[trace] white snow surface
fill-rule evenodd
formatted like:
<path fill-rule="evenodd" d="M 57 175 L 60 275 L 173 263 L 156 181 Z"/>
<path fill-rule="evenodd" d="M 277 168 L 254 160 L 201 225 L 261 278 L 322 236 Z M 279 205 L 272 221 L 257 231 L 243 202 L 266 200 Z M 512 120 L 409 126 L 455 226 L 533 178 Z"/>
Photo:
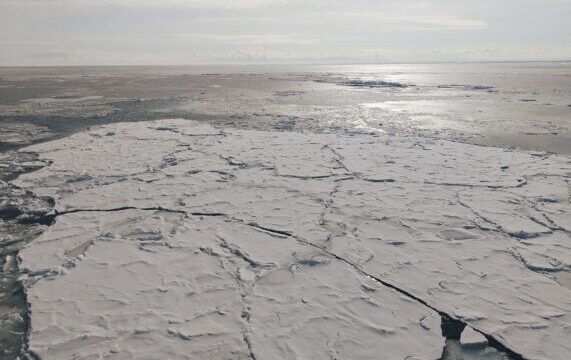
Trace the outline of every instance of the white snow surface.
<path fill-rule="evenodd" d="M 19 253 L 31 314 L 30 348 L 43 359 L 98 358 L 127 359 L 439 359 L 444 345 L 438 311 L 445 313 L 492 337 L 527 359 L 567 359 L 571 350 L 571 290 L 555 281 L 550 274 L 571 271 L 571 253 L 569 187 L 571 163 L 568 158 L 430 139 L 381 135 L 306 134 L 217 129 L 188 120 L 165 120 L 153 122 L 112 124 L 22 150 L 38 152 L 51 165 L 14 181 L 18 186 L 55 199 L 59 214 L 54 225 Z M 379 283 L 374 277 L 405 291 L 422 302 Z"/>

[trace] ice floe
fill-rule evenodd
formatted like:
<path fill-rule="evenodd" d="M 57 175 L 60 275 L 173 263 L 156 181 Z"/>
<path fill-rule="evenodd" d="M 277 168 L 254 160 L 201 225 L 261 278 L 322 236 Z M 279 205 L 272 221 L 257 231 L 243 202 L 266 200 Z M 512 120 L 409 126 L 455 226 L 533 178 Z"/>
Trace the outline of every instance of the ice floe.
<path fill-rule="evenodd" d="M 19 253 L 31 314 L 30 349 L 44 360 L 78 357 L 145 358 L 329 359 L 334 358 L 377 359 L 435 359 L 441 357 L 444 344 L 440 319 L 467 327 L 459 341 L 474 343 L 475 334 L 485 335 L 490 344 L 526 359 L 566 359 L 571 349 L 571 289 L 552 275 L 571 271 L 570 209 L 568 188 L 571 169 L 570 159 L 446 141 L 392 136 L 281 133 L 249 130 L 220 130 L 188 120 L 165 120 L 153 122 L 109 125 L 24 149 L 39 153 L 48 167 L 19 177 L 14 183 L 21 188 L 55 200 L 54 224 Z"/>

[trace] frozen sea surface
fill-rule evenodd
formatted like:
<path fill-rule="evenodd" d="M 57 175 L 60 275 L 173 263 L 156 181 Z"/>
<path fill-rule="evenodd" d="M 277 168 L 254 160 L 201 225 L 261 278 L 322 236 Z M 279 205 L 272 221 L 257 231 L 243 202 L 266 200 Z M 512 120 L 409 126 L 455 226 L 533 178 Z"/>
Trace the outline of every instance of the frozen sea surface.
<path fill-rule="evenodd" d="M 557 63 L 435 64 L 403 65 L 200 67 L 0 68 L 0 126 L 8 131 L 0 133 L 0 150 L 60 135 L 65 135 L 92 125 L 121 121 L 140 121 L 172 117 L 205 120 L 214 125 L 247 129 L 332 133 L 391 133 L 449 139 L 478 144 L 571 154 L 571 63 Z"/>
<path fill-rule="evenodd" d="M 31 315 L 28 349 L 43 359 L 89 358 L 338 359 L 438 359 L 448 338 L 447 353 L 488 343 L 517 359 L 567 359 L 571 349 L 571 290 L 568 282 L 558 280 L 571 270 L 569 183 L 571 168 L 569 157 L 472 145 L 442 140 L 381 134 L 313 134 L 220 128 L 186 120 L 164 120 L 144 123 L 122 123 L 93 128 L 66 138 L 29 147 L 22 152 L 36 152 L 48 167 L 20 176 L 13 185 L 54 201 L 55 211 L 42 217 L 53 224 L 18 254 Z"/>
<path fill-rule="evenodd" d="M 559 358 L 569 327 L 566 318 L 569 306 L 561 292 L 571 288 L 569 241 L 569 155 L 571 151 L 571 67 L 569 63 L 502 63 L 494 64 L 453 64 L 332 66 L 0 68 L 0 350 L 5 359 L 13 359 L 30 347 L 50 358 L 65 358 L 77 348 L 90 357 L 100 347 L 105 357 L 129 357 L 157 346 L 174 354 L 187 345 L 195 354 L 223 343 L 235 342 L 219 351 L 260 359 L 273 346 L 285 352 L 282 357 L 351 358 L 348 354 L 370 356 L 381 346 L 387 358 L 406 356 L 451 359 Z M 115 264 L 98 255 L 97 264 L 109 266 L 108 273 L 126 275 L 117 284 L 96 278 L 98 293 L 79 275 L 96 271 L 80 261 L 93 259 L 103 241 L 120 240 L 130 245 L 119 252 L 114 243 L 108 250 L 120 256 Z M 207 303 L 220 287 L 229 298 L 228 317 L 202 317 L 203 308 L 181 320 L 175 310 L 194 305 L 190 291 Z M 288 271 L 267 293 L 278 320 L 259 314 L 258 280 L 277 267 Z M 120 260 L 168 248 L 171 252 L 133 266 L 118 267 Z M 194 316 L 213 323 L 228 324 L 228 333 L 195 323 Z M 168 286 L 192 279 L 194 287 L 183 295 Z M 27 267 L 23 278 L 18 253 L 29 242 Z M 35 294 L 52 305 L 34 301 L 35 311 L 31 320 L 27 295 Z M 73 138 L 18 151 L 28 145 L 77 134 Z M 212 273 L 194 278 L 195 262 Z M 62 296 L 37 291 L 53 283 Z M 464 143 L 499 146 L 503 149 L 449 143 L 441 139 Z M 219 261 L 201 263 L 200 254 L 210 254 Z M 400 341 L 418 338 L 418 344 L 403 348 Z M 77 286 L 64 282 L 64 273 L 73 274 Z M 89 286 L 82 298 L 69 289 Z M 179 248 L 191 263 L 178 264 Z M 187 119 L 163 123 L 144 123 L 169 118 Z M 127 316 L 112 312 L 116 303 Z M 172 255 L 172 270 L 162 264 Z M 297 275 L 293 284 L 281 280 Z M 142 312 L 150 321 L 138 322 Z M 446 337 L 439 330 L 442 317 Z M 145 298 L 156 289 L 161 295 Z M 125 122 L 100 129 L 95 126 Z M 40 173 L 16 177 L 43 168 Z M 168 301 L 156 308 L 156 299 Z M 195 343 L 181 345 L 176 338 Z M 108 291 L 124 289 L 111 297 Z M 160 271 L 160 281 L 150 275 Z"/>

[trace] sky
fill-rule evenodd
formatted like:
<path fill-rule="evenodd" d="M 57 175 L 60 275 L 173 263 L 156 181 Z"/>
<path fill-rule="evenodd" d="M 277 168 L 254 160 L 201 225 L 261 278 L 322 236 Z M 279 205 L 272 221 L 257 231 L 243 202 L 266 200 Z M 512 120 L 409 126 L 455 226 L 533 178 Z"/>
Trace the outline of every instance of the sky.
<path fill-rule="evenodd" d="M 571 0 L 0 0 L 0 65 L 25 66 L 58 65 L 175 65 L 198 64 L 308 63 L 397 63 L 463 61 L 571 60 Z"/>

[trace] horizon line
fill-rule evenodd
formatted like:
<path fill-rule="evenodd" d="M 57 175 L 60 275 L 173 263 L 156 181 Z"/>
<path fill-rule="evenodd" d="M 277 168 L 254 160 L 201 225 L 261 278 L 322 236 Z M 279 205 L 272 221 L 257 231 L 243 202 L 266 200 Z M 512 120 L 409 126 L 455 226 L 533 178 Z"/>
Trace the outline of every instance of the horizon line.
<path fill-rule="evenodd" d="M 218 63 L 214 64 L 210 63 L 184 64 L 90 64 L 72 64 L 50 65 L 4 65 L 0 64 L 0 68 L 56 68 L 105 67 L 206 67 L 229 66 L 341 66 L 360 65 L 364 66 L 377 65 L 413 65 L 436 64 L 479 64 L 522 63 L 570 63 L 571 59 L 553 59 L 551 60 L 461 60 L 439 61 L 384 62 L 297 62 L 287 62 L 233 63 Z"/>

